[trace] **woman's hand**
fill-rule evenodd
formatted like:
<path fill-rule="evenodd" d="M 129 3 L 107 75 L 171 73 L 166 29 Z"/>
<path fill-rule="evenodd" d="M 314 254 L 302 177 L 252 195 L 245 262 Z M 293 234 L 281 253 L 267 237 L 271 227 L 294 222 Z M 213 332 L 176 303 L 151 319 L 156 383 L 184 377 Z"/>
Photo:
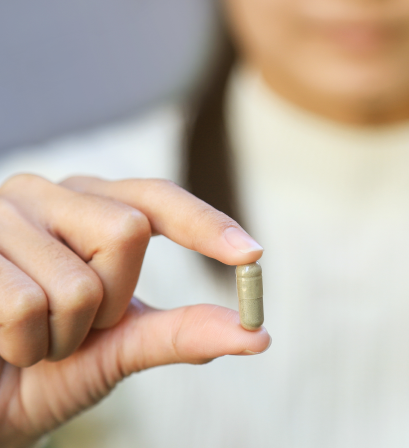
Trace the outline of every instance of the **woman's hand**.
<path fill-rule="evenodd" d="M 257 353 L 267 348 L 270 339 L 265 329 L 252 333 L 241 329 L 237 312 L 220 307 L 201 305 L 165 311 L 155 310 L 132 298 L 147 245 L 152 234 L 163 234 L 177 243 L 231 265 L 250 263 L 261 257 L 262 249 L 234 221 L 170 182 L 159 180 L 132 180 L 109 182 L 93 178 L 70 178 L 58 186 L 33 175 L 19 175 L 8 180 L 0 189 L 0 444 L 4 448 L 25 447 L 76 414 L 99 401 L 125 376 L 149 367 L 177 362 L 202 363 L 226 354 Z"/>

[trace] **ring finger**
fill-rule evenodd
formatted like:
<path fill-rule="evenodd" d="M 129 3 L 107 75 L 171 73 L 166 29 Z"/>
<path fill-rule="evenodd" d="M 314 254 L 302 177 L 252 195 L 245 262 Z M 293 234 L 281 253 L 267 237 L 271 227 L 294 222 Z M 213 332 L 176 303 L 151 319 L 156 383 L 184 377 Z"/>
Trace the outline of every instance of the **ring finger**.
<path fill-rule="evenodd" d="M 33 280 L 4 257 L 0 256 L 0 356 L 9 363 L 19 367 L 27 367 L 41 360 L 48 354 L 48 305 L 47 298 L 43 290 Z"/>
<path fill-rule="evenodd" d="M 0 253 L 41 287 L 48 300 L 50 342 L 48 357 L 54 360 L 62 359 L 72 353 L 84 339 L 90 328 L 102 299 L 103 293 L 102 284 L 94 271 L 66 246 L 54 238 L 46 231 L 36 226 L 20 215 L 14 206 L 3 200 L 0 203 L 0 214 L 3 218 L 0 222 Z"/>

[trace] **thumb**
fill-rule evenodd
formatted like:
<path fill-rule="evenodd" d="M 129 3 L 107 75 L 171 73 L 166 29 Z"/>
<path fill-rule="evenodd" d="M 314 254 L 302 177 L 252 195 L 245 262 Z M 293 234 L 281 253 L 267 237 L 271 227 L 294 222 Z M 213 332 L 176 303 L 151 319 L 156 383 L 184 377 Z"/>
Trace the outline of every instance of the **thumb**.
<path fill-rule="evenodd" d="M 43 361 L 29 368 L 21 370 L 19 391 L 20 401 L 25 404 L 25 412 L 33 428 L 31 432 L 37 435 L 48 432 L 79 412 L 99 401 L 110 392 L 120 380 L 133 373 L 156 366 L 174 363 L 186 363 L 199 364 L 227 354 L 236 355 L 262 352 L 268 348 L 271 339 L 264 327 L 254 332 L 247 331 L 240 326 L 238 312 L 214 305 L 198 305 L 165 311 L 153 309 L 134 298 L 121 321 L 112 328 L 101 330 L 93 329 L 79 349 L 72 356 L 57 362 Z"/>
<path fill-rule="evenodd" d="M 244 330 L 240 325 L 238 312 L 223 307 L 212 305 L 198 305 L 179 308 L 167 311 L 152 309 L 138 300 L 133 299 L 122 321 L 116 326 L 108 330 L 103 330 L 104 338 L 99 338 L 98 342 L 104 344 L 104 349 L 99 352 L 104 358 L 100 364 L 109 370 L 104 373 L 106 378 L 121 377 L 155 366 L 176 363 L 202 364 L 220 356 L 259 353 L 268 348 L 271 340 L 270 336 L 264 328 L 254 332 Z M 121 376 L 117 372 L 109 371 L 110 369 L 120 369 Z"/>

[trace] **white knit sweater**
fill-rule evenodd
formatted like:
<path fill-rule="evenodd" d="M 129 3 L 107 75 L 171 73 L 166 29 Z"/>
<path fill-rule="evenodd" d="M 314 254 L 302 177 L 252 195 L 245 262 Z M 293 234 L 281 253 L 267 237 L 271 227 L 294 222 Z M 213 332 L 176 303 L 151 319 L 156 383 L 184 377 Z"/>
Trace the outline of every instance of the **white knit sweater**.
<path fill-rule="evenodd" d="M 103 403 L 57 432 L 53 438 L 60 448 L 254 448 L 408 448 L 409 439 L 409 124 L 378 129 L 361 129 L 343 126 L 315 117 L 288 104 L 268 90 L 256 74 L 240 69 L 231 79 L 226 110 L 240 184 L 239 191 L 249 230 L 266 249 L 261 262 L 264 270 L 266 325 L 274 340 L 269 352 L 256 357 L 226 357 L 204 366 L 178 365 L 154 369 L 134 376 L 123 383 Z M 16 171 L 36 172 L 54 180 L 78 172 L 112 178 L 137 176 L 178 178 L 181 119 L 178 110 L 172 108 L 162 110 L 139 122 L 130 122 L 86 135 L 51 143 L 45 147 L 17 151 L 1 164 L 0 179 Z M 233 281 L 216 282 L 198 256 L 158 236 L 150 245 L 136 294 L 158 308 L 208 302 L 237 307 Z M 183 286 L 175 279 L 175 272 L 183 268 L 189 278 Z"/>

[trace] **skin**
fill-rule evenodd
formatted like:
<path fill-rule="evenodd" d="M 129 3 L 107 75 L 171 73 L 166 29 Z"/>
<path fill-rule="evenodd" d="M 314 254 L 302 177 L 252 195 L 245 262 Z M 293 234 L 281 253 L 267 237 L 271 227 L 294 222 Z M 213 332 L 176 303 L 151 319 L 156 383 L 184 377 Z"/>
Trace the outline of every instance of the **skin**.
<path fill-rule="evenodd" d="M 251 0 L 224 0 L 232 28 L 247 63 L 259 70 L 273 90 L 291 102 L 324 117 L 358 126 L 393 123 L 409 118 L 409 21 L 409 0 Z"/>
<path fill-rule="evenodd" d="M 152 235 L 162 234 L 183 246 L 232 265 L 250 263 L 262 256 L 260 248 L 244 253 L 231 245 L 231 230 L 236 229 L 234 241 L 242 249 L 252 240 L 234 221 L 170 182 L 161 180 L 129 180 L 109 182 L 93 178 L 72 178 L 57 186 L 35 175 L 20 175 L 8 180 L 0 189 L 0 391 L 0 446 L 4 448 L 26 447 L 73 416 L 96 403 L 109 393 L 116 383 L 132 373 L 155 366 L 181 362 L 199 364 L 227 354 L 238 355 L 256 354 L 268 348 L 270 337 L 265 329 L 255 332 L 248 332 L 241 328 L 237 312 L 225 308 L 208 305 L 185 307 L 168 311 L 155 310 L 132 298 L 148 242 Z"/>
<path fill-rule="evenodd" d="M 109 182 L 93 178 L 72 178 L 57 186 L 35 176 L 22 175 L 12 178 L 0 188 L 0 412 L 0 446 L 6 448 L 25 448 L 40 437 L 100 400 L 125 376 L 150 367 L 178 362 L 200 364 L 220 356 L 257 353 L 268 348 L 271 339 L 265 329 L 250 333 L 240 327 L 238 313 L 221 307 L 203 305 L 166 311 L 152 309 L 132 297 L 148 242 L 152 235 L 162 234 L 183 246 L 232 265 L 251 263 L 262 257 L 260 247 L 244 253 L 229 245 L 228 229 L 238 229 L 233 241 L 246 246 L 249 238 L 234 221 L 171 183 L 157 180 L 132 180 Z M 246 63 L 258 69 L 274 91 L 301 107 L 331 119 L 360 126 L 398 122 L 409 118 L 409 0 L 251 0 L 224 0 L 228 16 Z"/>

